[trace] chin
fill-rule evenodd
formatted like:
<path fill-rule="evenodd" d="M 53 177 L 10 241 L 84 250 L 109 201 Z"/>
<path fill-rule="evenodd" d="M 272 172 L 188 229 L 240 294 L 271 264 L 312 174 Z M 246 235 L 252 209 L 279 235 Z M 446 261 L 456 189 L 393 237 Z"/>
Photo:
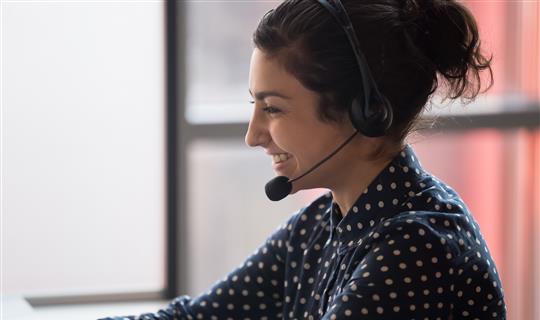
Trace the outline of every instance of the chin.
<path fill-rule="evenodd" d="M 301 175 L 302 174 L 298 172 L 297 167 L 296 165 L 292 166 L 289 162 L 289 164 L 284 166 L 282 165 L 276 166 L 278 165 L 274 165 L 273 168 L 274 173 L 278 176 L 285 176 L 289 178 L 290 179 L 292 179 Z"/>
<path fill-rule="evenodd" d="M 290 180 L 291 178 L 291 176 L 284 172 L 279 170 L 273 170 L 275 175 L 278 176 L 285 176 L 289 178 Z"/>
<path fill-rule="evenodd" d="M 298 192 L 299 191 L 310 189 L 314 188 L 309 186 L 310 185 L 305 185 L 305 181 L 301 181 L 303 180 L 303 178 L 299 180 L 297 181 L 299 182 L 293 182 L 292 190 L 291 190 L 290 194 L 294 194 Z"/>

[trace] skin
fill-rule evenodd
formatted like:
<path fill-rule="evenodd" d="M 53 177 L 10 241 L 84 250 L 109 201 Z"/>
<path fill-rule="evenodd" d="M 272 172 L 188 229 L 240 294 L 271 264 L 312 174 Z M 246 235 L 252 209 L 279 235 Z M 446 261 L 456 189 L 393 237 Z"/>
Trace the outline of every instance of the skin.
<path fill-rule="evenodd" d="M 249 89 L 254 99 L 254 107 L 245 138 L 246 145 L 253 147 L 262 147 L 268 155 L 286 153 L 291 157 L 283 165 L 273 168 L 277 175 L 283 175 L 291 178 L 301 175 L 329 154 L 356 131 L 347 117 L 339 123 L 321 121 L 317 112 L 318 94 L 306 88 L 292 75 L 285 70 L 276 59 L 272 59 L 257 47 L 252 53 L 249 78 Z M 316 188 L 327 188 L 331 190 L 334 200 L 339 206 L 341 212 L 345 216 L 359 196 L 377 175 L 401 149 L 401 145 L 395 145 L 383 138 L 369 138 L 358 133 L 352 141 L 333 157 L 311 173 L 293 183 L 292 195 L 300 190 Z M 271 96 L 261 97 L 260 93 L 266 91 L 274 91 L 285 97 Z M 384 153 L 374 160 L 372 156 L 381 145 Z"/>

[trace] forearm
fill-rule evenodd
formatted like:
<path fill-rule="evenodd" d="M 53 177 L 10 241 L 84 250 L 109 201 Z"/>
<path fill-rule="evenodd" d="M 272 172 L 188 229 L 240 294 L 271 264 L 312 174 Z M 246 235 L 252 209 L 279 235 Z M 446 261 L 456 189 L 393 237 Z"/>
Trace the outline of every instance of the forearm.
<path fill-rule="evenodd" d="M 191 319 L 195 318 L 190 307 L 190 303 L 192 299 L 188 296 L 179 296 L 171 301 L 164 309 L 162 309 L 155 313 L 146 313 L 138 315 L 118 316 L 97 319 L 100 320 L 174 320 Z M 192 317 L 188 317 L 189 314 Z"/>

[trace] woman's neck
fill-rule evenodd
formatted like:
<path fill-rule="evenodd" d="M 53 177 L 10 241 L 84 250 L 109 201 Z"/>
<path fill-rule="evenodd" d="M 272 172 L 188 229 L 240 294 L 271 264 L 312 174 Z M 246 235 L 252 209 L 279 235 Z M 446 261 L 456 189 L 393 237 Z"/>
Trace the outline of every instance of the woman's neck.
<path fill-rule="evenodd" d="M 334 181 L 333 186 L 330 187 L 334 200 L 339 207 L 344 218 L 357 200 L 360 195 L 369 185 L 374 179 L 391 161 L 401 148 L 392 148 L 392 150 L 374 159 L 364 154 L 360 154 L 354 150 L 348 153 L 346 161 L 342 162 L 342 168 Z"/>

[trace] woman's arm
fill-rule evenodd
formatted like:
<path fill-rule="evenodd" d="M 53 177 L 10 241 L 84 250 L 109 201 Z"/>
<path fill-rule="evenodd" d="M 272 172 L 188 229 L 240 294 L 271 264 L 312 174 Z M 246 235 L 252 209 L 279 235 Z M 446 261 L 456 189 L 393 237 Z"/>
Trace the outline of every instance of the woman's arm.
<path fill-rule="evenodd" d="M 253 254 L 248 257 L 242 265 L 234 270 L 223 279 L 214 284 L 209 291 L 194 298 L 187 296 L 180 296 L 171 301 L 165 308 L 155 313 L 148 313 L 137 316 L 131 316 L 103 318 L 99 320 L 156 319 L 164 320 L 181 319 L 220 319 L 224 318 L 239 319 L 241 314 L 243 318 L 257 318 L 266 317 L 270 319 L 281 318 L 283 286 L 284 280 L 284 264 L 289 234 L 290 225 L 297 218 L 299 212 L 290 218 L 273 233 Z"/>

